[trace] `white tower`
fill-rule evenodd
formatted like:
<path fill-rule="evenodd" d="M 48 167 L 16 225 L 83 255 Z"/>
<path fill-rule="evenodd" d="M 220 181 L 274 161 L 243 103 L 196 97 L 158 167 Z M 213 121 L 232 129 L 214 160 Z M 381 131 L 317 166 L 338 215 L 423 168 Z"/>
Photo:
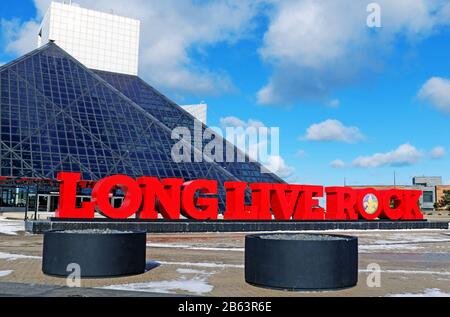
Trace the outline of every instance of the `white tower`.
<path fill-rule="evenodd" d="M 125 74 L 137 75 L 138 71 L 139 45 L 140 21 L 133 19 L 96 11 L 85 9 L 69 1 L 69 3 L 52 2 L 42 22 L 38 36 L 38 47 L 53 41 L 87 67 L 93 69 Z"/>

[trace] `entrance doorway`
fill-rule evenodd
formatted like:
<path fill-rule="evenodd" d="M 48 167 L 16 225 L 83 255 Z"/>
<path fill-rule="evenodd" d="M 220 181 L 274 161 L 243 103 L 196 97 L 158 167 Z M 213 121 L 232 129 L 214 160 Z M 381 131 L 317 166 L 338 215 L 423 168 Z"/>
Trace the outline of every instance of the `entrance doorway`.
<path fill-rule="evenodd" d="M 50 202 L 49 195 L 38 195 L 38 209 L 37 207 L 38 212 L 48 212 L 50 208 L 49 203 L 50 205 Z"/>

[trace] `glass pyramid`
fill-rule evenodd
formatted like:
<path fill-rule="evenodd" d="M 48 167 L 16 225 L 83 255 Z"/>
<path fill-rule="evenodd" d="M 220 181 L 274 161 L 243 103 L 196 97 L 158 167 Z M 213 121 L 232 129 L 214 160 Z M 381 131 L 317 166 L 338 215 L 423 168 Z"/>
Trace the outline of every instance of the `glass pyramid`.
<path fill-rule="evenodd" d="M 211 162 L 175 163 L 171 157 L 171 149 L 176 140 L 171 140 L 171 130 L 178 126 L 193 128 L 195 118 L 137 77 L 89 70 L 54 43 L 50 43 L 0 68 L 0 148 L 1 176 L 54 179 L 59 171 L 70 171 L 81 172 L 85 180 L 95 180 L 113 174 L 124 174 L 134 177 L 146 175 L 163 178 L 180 176 L 186 180 L 202 178 L 219 180 L 219 185 L 226 181 L 273 182 L 284 182 L 272 173 L 261 173 L 261 166 L 256 162 L 236 163 L 219 163 Z M 223 211 L 224 191 L 221 187 L 219 195 Z"/>

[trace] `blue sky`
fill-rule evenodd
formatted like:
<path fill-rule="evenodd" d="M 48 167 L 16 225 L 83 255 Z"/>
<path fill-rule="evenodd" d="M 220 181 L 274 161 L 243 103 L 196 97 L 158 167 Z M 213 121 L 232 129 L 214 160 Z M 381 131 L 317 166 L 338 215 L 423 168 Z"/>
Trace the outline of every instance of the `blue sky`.
<path fill-rule="evenodd" d="M 300 0 L 264 1 L 185 1 L 99 0 L 94 4 L 80 0 L 82 6 L 139 18 L 142 22 L 140 76 L 182 105 L 204 101 L 209 104 L 208 125 L 219 126 L 225 117 L 234 117 L 244 124 L 260 120 L 266 127 L 280 127 L 280 154 L 287 180 L 295 182 L 331 185 L 342 185 L 345 176 L 348 184 L 391 184 L 395 170 L 398 183 L 409 184 L 414 175 L 440 175 L 450 185 L 450 39 L 450 1 L 439 0 L 377 1 L 380 8 L 381 28 L 369 28 L 366 23 L 368 1 L 359 0 L 321 1 Z M 1 34 L 0 62 L 7 62 L 35 47 L 35 31 L 49 0 L 28 1 L 20 0 L 13 2 L 0 1 Z"/>

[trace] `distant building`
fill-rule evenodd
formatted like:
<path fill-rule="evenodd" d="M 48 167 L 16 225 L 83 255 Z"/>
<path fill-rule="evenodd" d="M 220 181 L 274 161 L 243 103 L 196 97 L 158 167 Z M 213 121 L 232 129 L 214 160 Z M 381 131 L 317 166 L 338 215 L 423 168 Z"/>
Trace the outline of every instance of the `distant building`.
<path fill-rule="evenodd" d="M 427 210 L 433 210 L 436 202 L 437 202 L 436 187 L 442 185 L 442 177 L 436 177 L 422 176 L 420 177 L 413 177 L 412 183 L 414 187 L 423 191 L 422 201 L 422 209 Z"/>
<path fill-rule="evenodd" d="M 38 36 L 38 48 L 51 41 L 55 43 L 87 67 L 92 69 L 131 75 L 138 75 L 139 41 L 140 21 L 133 19 L 112 14 L 95 11 L 80 7 L 69 0 L 69 4 L 52 2 L 42 21 Z"/>
<path fill-rule="evenodd" d="M 398 189 L 412 189 L 421 190 L 423 194 L 420 200 L 421 208 L 424 210 L 435 210 L 435 203 L 441 200 L 444 194 L 444 191 L 450 191 L 450 185 L 442 185 L 442 177 L 432 176 L 417 176 L 412 178 L 412 185 L 399 185 L 395 186 L 391 185 L 379 185 L 371 186 L 367 185 L 361 186 L 350 186 L 356 188 L 366 188 L 368 187 L 380 190 L 397 188 Z"/>
<path fill-rule="evenodd" d="M 188 112 L 197 119 L 202 122 L 206 125 L 207 123 L 207 104 L 201 103 L 202 104 L 188 105 L 181 106 L 184 110 Z"/>

